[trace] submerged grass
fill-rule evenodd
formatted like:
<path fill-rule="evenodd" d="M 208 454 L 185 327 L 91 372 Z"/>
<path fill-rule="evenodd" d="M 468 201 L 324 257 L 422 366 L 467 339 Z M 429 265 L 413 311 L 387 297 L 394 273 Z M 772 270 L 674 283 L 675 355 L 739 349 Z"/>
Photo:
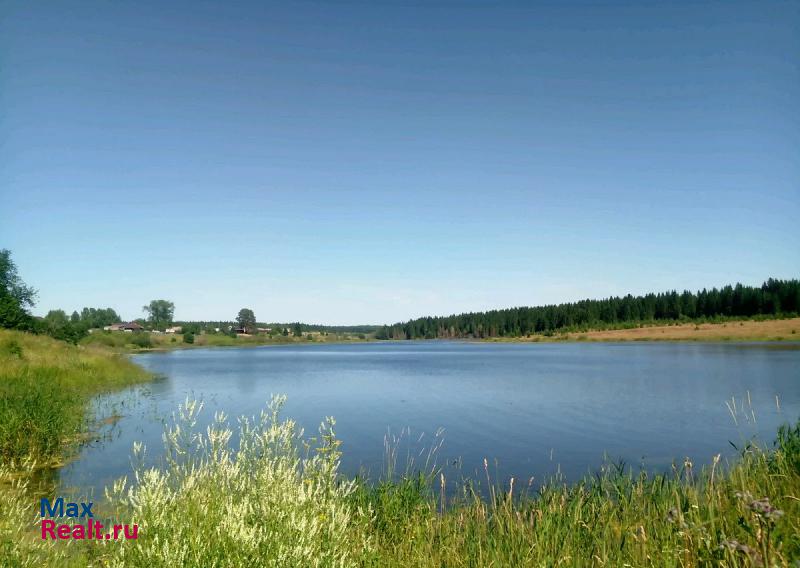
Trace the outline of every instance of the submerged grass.
<path fill-rule="evenodd" d="M 375 483 L 345 478 L 338 473 L 340 453 L 332 419 L 324 420 L 316 437 L 306 438 L 294 422 L 278 416 L 283 399 L 277 397 L 258 419 L 240 419 L 236 434 L 224 415 L 218 414 L 207 429 L 197 427 L 201 405 L 187 400 L 165 433 L 165 461 L 161 468 L 138 467 L 132 479 L 123 479 L 107 490 L 108 502 L 121 522 L 139 524 L 139 539 L 110 543 L 48 546 L 34 538 L 20 540 L 19 526 L 36 526 L 31 507 L 26 514 L 18 500 L 5 520 L 6 531 L 17 530 L 15 542 L 6 537 L 0 556 L 2 565 L 25 565 L 30 558 L 47 565 L 86 561 L 105 566 L 244 566 L 418 566 L 422 567 L 549 566 L 794 566 L 800 557 L 800 425 L 782 428 L 773 447 L 748 446 L 735 463 L 724 468 L 718 456 L 711 466 L 696 472 L 689 461 L 665 475 L 633 474 L 621 467 L 610 467 L 573 485 L 554 481 L 536 489 L 513 479 L 501 485 L 490 480 L 488 463 L 482 497 L 474 488 L 478 481 L 460 483 L 456 493 L 443 491 L 447 482 L 440 469 L 426 467 Z M 142 464 L 146 449 L 136 444 L 133 461 Z"/>

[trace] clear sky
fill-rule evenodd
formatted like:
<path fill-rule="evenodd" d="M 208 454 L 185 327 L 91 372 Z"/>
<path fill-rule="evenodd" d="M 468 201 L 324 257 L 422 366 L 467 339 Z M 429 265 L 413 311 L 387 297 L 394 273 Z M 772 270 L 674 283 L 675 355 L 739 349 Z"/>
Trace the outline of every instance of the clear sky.
<path fill-rule="evenodd" d="M 800 276 L 800 2 L 581 2 L 363 1 L 290 2 L 36 1 L 0 3 L 0 247 L 11 249 L 24 280 L 39 289 L 38 315 L 53 308 L 114 307 L 127 319 L 142 316 L 141 306 L 156 297 L 174 300 L 178 319 L 232 319 L 241 307 L 252 307 L 260 321 L 300 321 L 343 324 L 392 322 L 418 316 L 742 282 L 756 284 L 768 277 Z"/>

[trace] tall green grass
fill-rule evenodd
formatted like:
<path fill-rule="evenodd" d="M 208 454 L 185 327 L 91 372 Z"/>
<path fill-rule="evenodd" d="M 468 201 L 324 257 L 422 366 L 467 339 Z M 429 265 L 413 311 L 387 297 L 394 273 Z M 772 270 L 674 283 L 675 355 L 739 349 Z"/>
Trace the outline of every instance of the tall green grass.
<path fill-rule="evenodd" d="M 279 419 L 280 398 L 258 419 L 239 422 L 240 447 L 232 448 L 233 430 L 221 414 L 205 432 L 196 429 L 198 404 L 188 402 L 166 436 L 167 465 L 162 470 L 140 468 L 133 479 L 118 482 L 108 493 L 121 518 L 141 524 L 141 539 L 108 547 L 109 564 L 131 566 L 177 565 L 184 566 L 455 566 L 791 566 L 800 556 L 800 426 L 781 429 L 775 448 L 749 446 L 734 465 L 724 466 L 718 456 L 711 467 L 696 471 L 688 461 L 667 475 L 632 474 L 622 468 L 610 467 L 571 486 L 557 480 L 535 489 L 516 479 L 500 484 L 491 479 L 487 465 L 482 497 L 475 489 L 478 480 L 462 483 L 456 494 L 443 490 L 448 481 L 436 467 L 372 484 L 339 476 L 339 447 L 330 418 L 322 424 L 318 437 L 304 439 L 293 421 Z"/>
<path fill-rule="evenodd" d="M 145 380 L 150 376 L 145 371 L 122 356 L 95 348 L 78 347 L 47 337 L 0 329 L 0 463 L 18 462 L 25 459 L 44 461 L 58 460 L 66 443 L 77 438 L 84 429 L 87 405 L 91 395 Z"/>

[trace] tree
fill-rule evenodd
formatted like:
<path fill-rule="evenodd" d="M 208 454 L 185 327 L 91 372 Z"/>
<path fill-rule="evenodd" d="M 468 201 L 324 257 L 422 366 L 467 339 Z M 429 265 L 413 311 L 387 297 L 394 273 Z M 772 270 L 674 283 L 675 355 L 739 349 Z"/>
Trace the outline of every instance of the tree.
<path fill-rule="evenodd" d="M 245 333 L 254 333 L 256 330 L 256 319 L 254 313 L 251 309 L 246 308 L 242 308 L 239 312 L 236 320 L 238 327 L 244 330 Z"/>
<path fill-rule="evenodd" d="M 172 321 L 175 307 L 173 302 L 165 300 L 154 300 L 149 303 L 149 305 L 143 306 L 143 310 L 148 316 L 147 321 L 156 329 L 160 329 L 169 325 Z"/>
<path fill-rule="evenodd" d="M 16 266 L 11 258 L 11 252 L 3 248 L 0 252 L 0 327 L 9 328 L 21 328 L 26 329 L 32 326 L 33 320 L 28 310 L 34 306 L 37 292 L 22 281 L 18 274 Z"/>
<path fill-rule="evenodd" d="M 50 324 L 61 327 L 67 325 L 68 319 L 64 310 L 56 309 L 58 310 L 50 310 L 45 317 L 45 320 Z"/>
<path fill-rule="evenodd" d="M 121 321 L 119 316 L 113 308 L 94 308 L 84 307 L 79 316 L 81 323 L 87 328 L 99 328 L 116 323 Z M 72 316 L 74 321 L 74 319 L 77 313 Z"/>
<path fill-rule="evenodd" d="M 700 318 L 735 317 L 762 315 L 775 316 L 796 314 L 800 309 L 800 280 L 785 280 L 769 279 L 759 287 L 740 284 L 702 290 L 695 293 L 688 291 L 679 294 L 675 291 L 648 294 L 641 296 L 612 297 L 600 300 L 584 300 L 556 305 L 516 308 L 438 317 L 427 317 L 387 326 L 377 331 L 376 337 L 380 339 L 404 339 L 458 337 L 480 338 L 498 336 L 517 336 L 535 333 L 553 334 L 557 330 L 578 331 L 593 327 L 602 328 L 622 323 L 633 324 L 662 320 L 677 321 Z"/>
<path fill-rule="evenodd" d="M 50 310 L 43 320 L 43 328 L 40 330 L 55 338 L 69 342 L 76 343 L 86 335 L 86 328 L 79 323 L 73 324 L 63 310 Z"/>

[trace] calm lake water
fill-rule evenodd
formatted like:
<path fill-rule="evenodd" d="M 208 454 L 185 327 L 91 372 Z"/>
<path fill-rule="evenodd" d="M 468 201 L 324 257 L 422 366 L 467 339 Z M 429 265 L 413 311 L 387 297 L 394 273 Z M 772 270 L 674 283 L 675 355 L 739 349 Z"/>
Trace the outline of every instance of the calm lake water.
<path fill-rule="evenodd" d="M 776 344 L 600 343 L 501 344 L 433 341 L 220 349 L 196 349 L 134 356 L 135 362 L 165 377 L 156 382 L 99 398 L 95 403 L 99 418 L 118 412 L 123 418 L 104 427 L 98 439 L 83 448 L 78 459 L 61 469 L 61 485 L 102 496 L 102 487 L 130 470 L 130 453 L 133 441 L 144 441 L 152 455 L 162 448 L 163 423 L 187 396 L 205 400 L 205 419 L 221 408 L 233 417 L 258 414 L 272 393 L 288 395 L 284 413 L 313 433 L 325 415 L 335 415 L 343 452 L 343 470 L 351 474 L 365 469 L 375 478 L 383 471 L 385 435 L 400 435 L 400 463 L 437 443 L 436 432 L 443 428 L 437 461 L 456 475 L 484 477 L 483 460 L 488 458 L 493 477 L 541 480 L 559 471 L 572 480 L 598 468 L 606 456 L 636 466 L 660 471 L 689 456 L 696 465 L 709 463 L 713 454 L 734 455 L 732 446 L 757 435 L 771 443 L 778 425 L 800 417 L 800 348 Z"/>

